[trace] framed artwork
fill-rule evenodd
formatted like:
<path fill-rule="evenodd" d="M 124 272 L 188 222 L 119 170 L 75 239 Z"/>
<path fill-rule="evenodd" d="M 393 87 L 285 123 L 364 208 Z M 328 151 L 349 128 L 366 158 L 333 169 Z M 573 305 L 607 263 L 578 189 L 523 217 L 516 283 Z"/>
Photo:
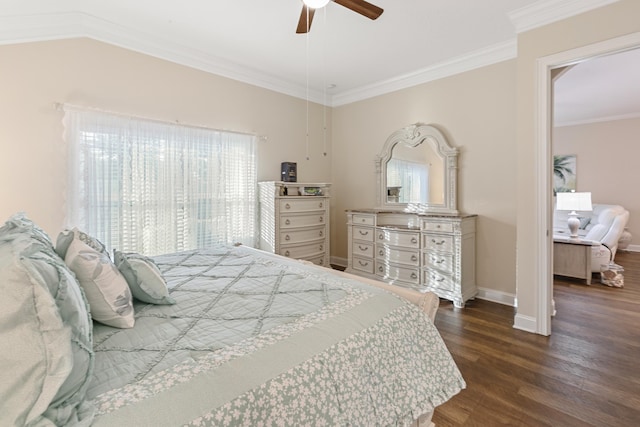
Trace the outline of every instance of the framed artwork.
<path fill-rule="evenodd" d="M 554 163 L 553 167 L 554 181 L 554 195 L 558 192 L 568 192 L 576 190 L 576 155 L 554 155 Z"/>

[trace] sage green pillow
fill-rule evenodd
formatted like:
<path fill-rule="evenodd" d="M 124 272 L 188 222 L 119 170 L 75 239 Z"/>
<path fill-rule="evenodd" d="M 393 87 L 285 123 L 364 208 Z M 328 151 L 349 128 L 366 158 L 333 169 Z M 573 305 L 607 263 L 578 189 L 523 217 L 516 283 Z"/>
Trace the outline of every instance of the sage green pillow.
<path fill-rule="evenodd" d="M 86 391 L 92 378 L 94 358 L 92 338 L 92 323 L 89 317 L 88 306 L 81 290 L 73 275 L 55 253 L 48 237 L 45 233 L 23 215 L 10 219 L 0 230 L 0 303 L 0 359 L 2 363 L 0 371 L 0 425 L 61 425 L 90 424 L 94 413 L 93 407 L 86 399 Z"/>
<path fill-rule="evenodd" d="M 116 265 L 125 278 L 134 297 L 140 301 L 153 304 L 166 305 L 175 304 L 176 302 L 169 294 L 166 282 L 156 264 L 149 258 L 139 254 L 133 253 L 125 253 L 118 251 L 114 251 L 114 261 Z"/>

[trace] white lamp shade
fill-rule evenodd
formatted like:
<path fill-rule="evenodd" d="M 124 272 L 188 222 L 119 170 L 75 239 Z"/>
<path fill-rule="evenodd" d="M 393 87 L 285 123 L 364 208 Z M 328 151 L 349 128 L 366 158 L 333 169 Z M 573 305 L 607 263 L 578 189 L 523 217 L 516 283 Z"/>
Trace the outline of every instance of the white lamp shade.
<path fill-rule="evenodd" d="M 331 0 L 303 0 L 303 3 L 309 7 L 309 8 L 316 9 L 321 8 L 327 5 Z"/>
<path fill-rule="evenodd" d="M 557 195 L 556 210 L 574 211 L 592 211 L 591 192 L 559 192 Z"/>

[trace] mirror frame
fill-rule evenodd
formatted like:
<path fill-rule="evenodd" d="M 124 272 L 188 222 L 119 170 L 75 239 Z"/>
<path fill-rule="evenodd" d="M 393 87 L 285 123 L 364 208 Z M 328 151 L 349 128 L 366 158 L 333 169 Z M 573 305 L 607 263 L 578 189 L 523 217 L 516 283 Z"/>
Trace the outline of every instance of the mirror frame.
<path fill-rule="evenodd" d="M 432 125 L 420 123 L 416 123 L 397 130 L 387 138 L 380 155 L 376 156 L 377 205 L 382 209 L 401 210 L 405 212 L 430 213 L 452 215 L 458 215 L 457 204 L 457 163 L 459 150 L 448 143 L 442 132 Z M 387 197 L 387 179 L 386 168 L 387 162 L 391 159 L 394 146 L 400 142 L 414 148 L 426 141 L 433 143 L 435 151 L 444 159 L 444 204 L 418 203 L 389 203 Z"/>

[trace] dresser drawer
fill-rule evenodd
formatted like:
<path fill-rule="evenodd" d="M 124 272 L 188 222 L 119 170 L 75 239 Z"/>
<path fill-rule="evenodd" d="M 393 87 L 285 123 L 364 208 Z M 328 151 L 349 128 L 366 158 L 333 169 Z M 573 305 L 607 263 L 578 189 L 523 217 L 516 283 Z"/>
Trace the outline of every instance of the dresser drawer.
<path fill-rule="evenodd" d="M 324 238 L 326 235 L 326 226 L 321 226 L 308 229 L 288 229 L 280 232 L 280 244 L 292 244 L 306 242 Z"/>
<path fill-rule="evenodd" d="M 433 288 L 446 291 L 454 291 L 454 282 L 452 276 L 448 274 L 444 274 L 438 271 L 431 269 L 424 269 L 423 272 L 423 283 L 430 288 Z"/>
<path fill-rule="evenodd" d="M 353 242 L 352 248 L 352 252 L 354 256 L 360 256 L 370 258 L 374 257 L 374 243 L 358 242 Z"/>
<path fill-rule="evenodd" d="M 281 215 L 279 222 L 280 227 L 284 229 L 289 228 L 320 225 L 326 223 L 327 219 L 326 215 L 322 213 L 311 213 L 309 214 Z"/>
<path fill-rule="evenodd" d="M 432 250 L 453 253 L 454 242 L 453 244 L 453 236 L 425 233 L 423 236 L 423 248 L 428 250 Z"/>
<path fill-rule="evenodd" d="M 373 259 L 367 259 L 353 256 L 352 269 L 372 274 L 374 273 L 374 263 Z"/>
<path fill-rule="evenodd" d="M 376 242 L 395 246 L 399 246 L 409 248 L 419 248 L 419 233 L 394 230 L 380 229 L 376 229 Z"/>
<path fill-rule="evenodd" d="M 284 198 L 279 201 L 280 210 L 281 214 L 285 214 L 288 212 L 303 212 L 312 211 L 325 210 L 327 203 L 326 198 L 318 198 L 314 196 L 307 196 L 306 198 L 302 198 L 288 199 Z"/>
<path fill-rule="evenodd" d="M 372 242 L 374 241 L 374 229 L 369 227 L 364 227 L 352 226 L 352 237 L 354 240 L 358 240 Z"/>
<path fill-rule="evenodd" d="M 371 215 L 361 214 L 353 214 L 352 219 L 352 224 L 356 225 L 356 224 L 373 226 L 375 222 L 375 216 Z"/>
<path fill-rule="evenodd" d="M 449 222 L 444 222 L 432 220 L 423 220 L 422 225 L 422 231 L 438 232 L 453 233 L 453 223 Z"/>
<path fill-rule="evenodd" d="M 323 255 L 318 256 L 305 259 L 313 263 L 317 265 L 329 267 L 329 265 L 325 265 L 325 256 Z"/>
<path fill-rule="evenodd" d="M 449 253 L 429 252 L 423 252 L 423 265 L 426 267 L 436 269 L 442 272 L 447 273 L 452 273 L 454 266 L 454 259 L 453 255 Z"/>
<path fill-rule="evenodd" d="M 390 263 L 395 263 L 404 264 L 417 267 L 419 264 L 419 252 L 416 250 L 403 250 L 390 247 L 386 245 L 380 245 L 380 244 L 376 246 L 376 257 L 380 260 L 385 260 Z"/>
<path fill-rule="evenodd" d="M 401 281 L 413 284 L 418 284 L 420 279 L 419 268 L 406 268 L 387 264 L 382 262 L 376 261 L 376 265 L 375 274 L 384 280 Z"/>
<path fill-rule="evenodd" d="M 292 246 L 281 245 L 280 254 L 287 257 L 297 259 L 309 259 L 310 257 L 314 257 L 324 253 L 326 245 L 325 241 L 321 241 L 321 242 L 304 245 Z"/>

